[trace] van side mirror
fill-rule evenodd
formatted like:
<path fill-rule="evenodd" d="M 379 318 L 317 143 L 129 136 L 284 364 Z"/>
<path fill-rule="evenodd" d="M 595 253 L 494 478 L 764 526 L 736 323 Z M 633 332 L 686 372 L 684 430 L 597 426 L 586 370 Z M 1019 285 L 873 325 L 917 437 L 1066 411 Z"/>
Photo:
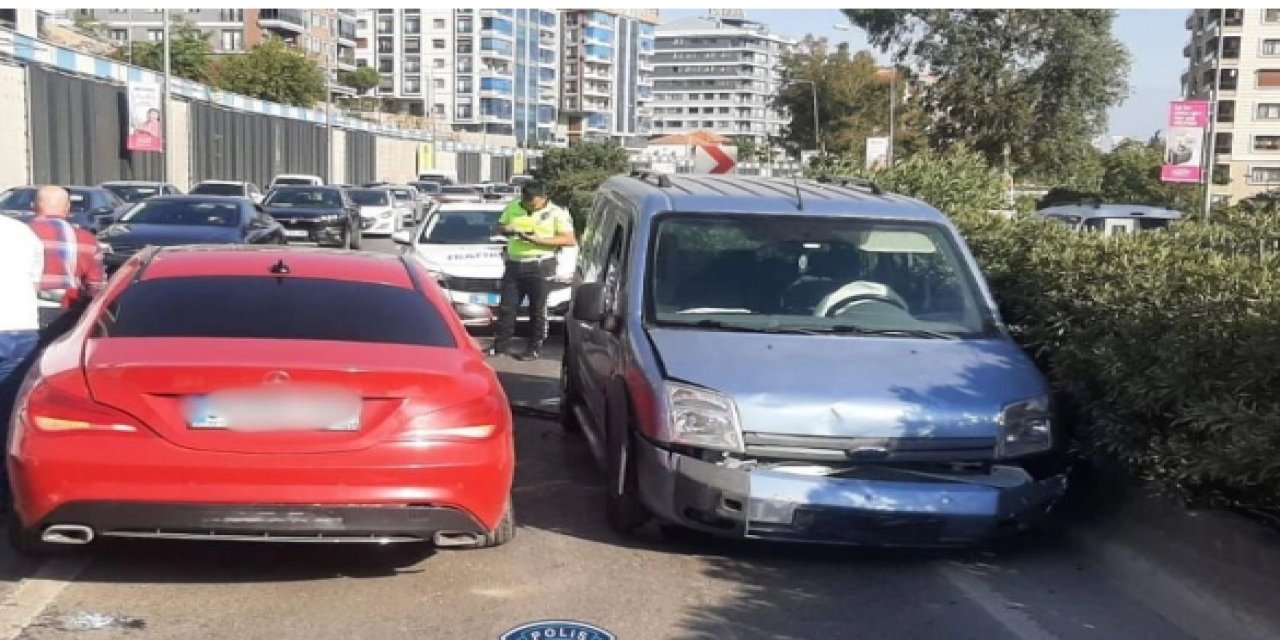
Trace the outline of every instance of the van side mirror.
<path fill-rule="evenodd" d="M 580 321 L 591 323 L 597 323 L 605 316 L 604 301 L 604 286 L 600 283 L 583 283 L 576 288 L 573 295 L 573 306 L 572 310 L 574 318 Z"/>

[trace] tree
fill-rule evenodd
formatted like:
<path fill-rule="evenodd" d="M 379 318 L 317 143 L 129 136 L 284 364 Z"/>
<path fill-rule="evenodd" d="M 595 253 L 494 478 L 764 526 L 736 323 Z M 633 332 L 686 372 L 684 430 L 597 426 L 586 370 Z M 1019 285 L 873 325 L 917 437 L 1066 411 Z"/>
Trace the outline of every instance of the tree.
<path fill-rule="evenodd" d="M 895 151 L 902 155 L 920 146 L 920 132 L 914 107 L 901 98 L 905 83 L 902 78 L 892 86 L 890 74 L 882 72 L 871 53 L 863 51 L 852 53 L 847 45 L 841 44 L 833 50 L 826 39 L 807 36 L 799 45 L 782 58 L 783 76 L 790 81 L 778 94 L 777 103 L 792 115 L 785 132 L 786 141 L 803 149 L 814 146 L 814 90 L 817 92 L 820 135 L 827 151 L 836 154 L 862 154 L 867 136 L 888 136 L 890 87 L 895 86 L 899 90 L 897 122 L 895 134 Z"/>
<path fill-rule="evenodd" d="M 563 148 L 554 148 L 546 150 L 533 174 L 535 178 L 546 183 L 551 199 L 561 206 L 566 207 L 574 218 L 577 231 L 582 234 L 586 218 L 591 209 L 596 191 L 603 182 L 611 176 L 627 172 L 631 166 L 626 150 L 616 143 L 611 142 L 582 142 Z"/>
<path fill-rule="evenodd" d="M 950 215 L 980 213 L 1005 207 L 1005 203 L 1000 174 L 986 163 L 980 154 L 962 145 L 955 145 L 940 151 L 923 150 L 897 162 L 890 168 L 872 173 L 872 178 L 885 190 L 918 198 Z"/>
<path fill-rule="evenodd" d="M 870 41 L 884 51 L 892 50 L 898 61 L 913 60 L 928 77 L 920 102 L 930 119 L 930 140 L 935 147 L 963 141 L 982 154 L 992 166 L 1006 166 L 1022 175 L 1044 176 L 1060 174 L 1065 164 L 1058 160 L 1062 148 L 1080 148 L 1105 129 L 1107 109 L 1125 99 L 1127 89 L 1128 53 L 1111 32 L 1114 10 L 866 10 L 843 10 L 852 23 L 865 30 Z"/>
<path fill-rule="evenodd" d="M 84 13 L 76 13 L 74 20 L 74 24 L 75 28 L 90 34 L 95 37 L 100 38 L 106 38 L 108 31 L 107 26 L 102 22 L 95 19 L 92 14 Z"/>
<path fill-rule="evenodd" d="M 1146 143 L 1130 139 L 1117 146 L 1102 159 L 1104 169 L 1100 191 L 1104 202 L 1148 204 L 1170 207 L 1185 212 L 1196 211 L 1202 192 L 1198 186 L 1163 182 L 1160 176 L 1165 144 L 1162 138 L 1154 137 Z"/>
<path fill-rule="evenodd" d="M 379 85 L 380 81 L 380 77 L 376 70 L 371 67 L 360 67 L 353 71 L 344 71 L 339 74 L 338 79 L 339 83 L 355 90 L 358 95 L 364 95 Z"/>
<path fill-rule="evenodd" d="M 256 46 L 244 55 L 226 57 L 219 61 L 215 81 L 218 87 L 225 90 L 270 101 L 291 105 L 309 107 L 324 99 L 327 91 L 325 74 L 317 63 L 307 57 L 300 51 L 289 46 L 279 39 L 271 38 Z"/>
<path fill-rule="evenodd" d="M 207 35 L 190 23 L 180 18 L 173 18 L 170 28 L 170 61 L 172 73 L 179 77 L 201 82 L 209 81 L 212 50 Z M 129 45 L 123 46 L 113 54 L 114 58 L 121 61 L 127 61 L 131 59 L 133 64 L 148 68 L 158 72 L 164 72 L 163 42 L 132 42 L 132 56 L 129 55 Z"/>
<path fill-rule="evenodd" d="M 743 137 L 733 138 L 733 144 L 736 148 L 736 160 L 743 162 L 748 162 L 760 159 L 764 159 L 766 155 L 766 150 L 757 143 L 752 137 Z"/>

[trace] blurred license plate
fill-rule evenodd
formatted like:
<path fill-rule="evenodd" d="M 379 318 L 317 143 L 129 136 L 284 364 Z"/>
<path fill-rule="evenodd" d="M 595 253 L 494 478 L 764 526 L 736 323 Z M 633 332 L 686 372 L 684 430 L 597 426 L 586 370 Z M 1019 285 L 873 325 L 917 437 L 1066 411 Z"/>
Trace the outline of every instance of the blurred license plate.
<path fill-rule="evenodd" d="M 473 294 L 469 297 L 472 304 L 479 304 L 493 306 L 497 306 L 500 301 L 500 295 L 496 293 L 489 293 L 485 294 Z"/>
<path fill-rule="evenodd" d="M 342 389 L 325 389 L 272 385 L 258 388 L 229 390 L 186 398 L 187 423 L 191 429 L 258 431 L 310 430 L 315 431 L 355 431 L 359 429 L 361 398 Z"/>
<path fill-rule="evenodd" d="M 307 230 L 286 229 L 285 232 L 286 237 L 291 238 L 306 238 L 310 235 Z"/>

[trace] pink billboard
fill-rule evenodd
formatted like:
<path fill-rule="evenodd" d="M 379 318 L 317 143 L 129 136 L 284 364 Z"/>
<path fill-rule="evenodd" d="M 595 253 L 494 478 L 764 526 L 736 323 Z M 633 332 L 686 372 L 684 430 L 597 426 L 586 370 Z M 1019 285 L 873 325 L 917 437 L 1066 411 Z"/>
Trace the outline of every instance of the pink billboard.
<path fill-rule="evenodd" d="M 1203 180 L 1203 150 L 1205 131 L 1209 123 L 1209 101 L 1173 101 L 1170 105 L 1166 144 L 1165 157 L 1161 172 L 1161 178 L 1163 182 L 1198 183 Z"/>

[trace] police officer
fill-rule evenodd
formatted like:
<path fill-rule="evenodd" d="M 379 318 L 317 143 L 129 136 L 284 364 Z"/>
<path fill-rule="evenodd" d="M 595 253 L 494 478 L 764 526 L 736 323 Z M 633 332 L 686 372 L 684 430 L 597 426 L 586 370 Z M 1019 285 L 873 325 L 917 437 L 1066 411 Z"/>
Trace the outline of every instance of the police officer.
<path fill-rule="evenodd" d="M 533 335 L 525 352 L 515 357 L 523 361 L 536 360 L 547 335 L 547 303 L 552 279 L 556 273 L 556 257 L 560 247 L 576 246 L 573 222 L 568 211 L 550 202 L 544 184 L 538 181 L 529 181 L 522 186 L 521 199 L 510 204 L 503 212 L 496 227 L 497 232 L 509 236 L 505 258 L 505 269 L 501 284 L 501 295 L 494 343 L 489 352 L 490 356 L 506 353 L 515 331 L 517 313 L 522 300 L 528 296 Z"/>

